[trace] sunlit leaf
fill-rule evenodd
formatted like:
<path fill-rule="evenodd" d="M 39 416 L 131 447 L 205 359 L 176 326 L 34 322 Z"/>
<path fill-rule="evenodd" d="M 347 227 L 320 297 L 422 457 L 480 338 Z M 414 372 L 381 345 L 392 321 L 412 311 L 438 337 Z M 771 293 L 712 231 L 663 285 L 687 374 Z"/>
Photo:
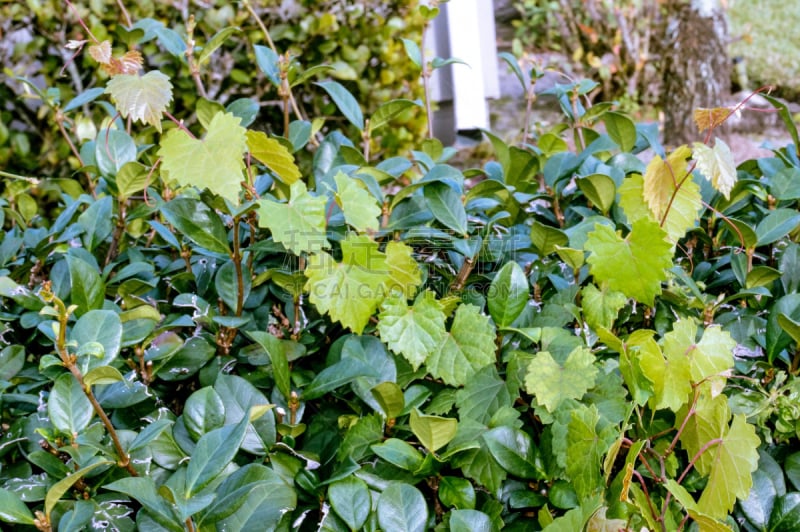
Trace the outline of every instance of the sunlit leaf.
<path fill-rule="evenodd" d="M 685 145 L 674 150 L 665 160 L 656 155 L 648 165 L 643 178 L 643 196 L 654 216 L 660 220 L 672 197 L 678 185 L 686 175 L 687 169 L 687 160 L 691 155 L 691 149 Z"/>
<path fill-rule="evenodd" d="M 722 194 L 727 200 L 737 179 L 736 167 L 731 150 L 726 143 L 719 138 L 716 138 L 714 149 L 702 143 L 693 143 L 694 158 L 697 163 L 697 168 L 702 175 L 711 182 L 712 186 Z"/>
<path fill-rule="evenodd" d="M 439 302 L 435 299 L 435 295 L 428 290 L 419 294 L 411 307 L 407 305 L 405 295 L 395 295 L 385 300 L 382 305 L 378 327 L 381 339 L 395 352 L 404 356 L 416 371 L 438 347 L 441 343 L 446 333 L 445 324 L 445 315 Z"/>
<path fill-rule="evenodd" d="M 341 243 L 342 253 L 342 262 L 337 262 L 326 251 L 310 256 L 305 273 L 308 280 L 306 287 L 310 293 L 309 300 L 316 306 L 320 313 L 328 313 L 333 321 L 338 321 L 355 332 L 361 333 L 378 306 L 387 295 L 385 284 L 389 279 L 385 255 L 379 251 L 377 244 L 366 236 L 356 236 L 351 234 Z"/>
<path fill-rule="evenodd" d="M 290 187 L 290 200 L 286 203 L 280 203 L 267 199 L 260 200 L 258 214 L 259 225 L 270 229 L 274 240 L 281 243 L 288 249 L 296 254 L 316 252 L 329 246 L 326 237 L 326 215 L 325 211 L 326 199 L 322 196 L 312 196 L 307 190 L 305 184 L 301 181 L 296 181 Z"/>
<path fill-rule="evenodd" d="M 178 129 L 171 130 L 161 139 L 161 147 L 157 154 L 162 158 L 162 172 L 166 173 L 168 178 L 176 181 L 183 186 L 194 186 L 201 189 L 206 188 L 238 205 L 244 164 L 242 156 L 246 149 L 246 130 L 239 125 L 241 119 L 229 113 L 217 113 L 210 122 L 206 136 L 203 140 L 193 138 L 185 131 Z"/>
<path fill-rule="evenodd" d="M 339 171 L 334 178 L 337 188 L 335 198 L 344 215 L 346 222 L 355 229 L 362 232 L 373 232 L 378 230 L 379 226 L 378 218 L 381 214 L 381 208 L 374 197 L 366 189 L 362 182 Z"/>
<path fill-rule="evenodd" d="M 756 433 L 754 425 L 748 424 L 743 414 L 734 415 L 729 431 L 723 435 L 719 444 L 710 448 L 707 452 L 711 454 L 710 466 L 711 470 L 706 486 L 698 502 L 698 510 L 717 519 L 723 519 L 732 510 L 736 498 L 744 499 L 748 496 L 752 483 L 751 473 L 758 468 L 758 448 L 760 441 Z"/>
<path fill-rule="evenodd" d="M 135 74 L 122 74 L 112 77 L 107 84 L 105 92 L 110 95 L 122 117 L 154 126 L 161 133 L 161 118 L 168 105 L 172 100 L 172 85 L 168 76 L 158 71 L 151 71 L 142 76 Z"/>
<path fill-rule="evenodd" d="M 296 164 L 294 158 L 289 152 L 286 147 L 277 140 L 269 137 L 264 132 L 247 130 L 247 146 L 252 156 L 272 171 L 282 181 L 287 184 L 291 185 L 301 177 L 301 173 Z"/>
<path fill-rule="evenodd" d="M 588 260 L 592 274 L 598 282 L 607 282 L 610 289 L 617 291 L 648 305 L 654 305 L 655 296 L 661 294 L 661 283 L 667 279 L 667 271 L 672 265 L 670 244 L 666 239 L 666 233 L 654 221 L 642 219 L 633 223 L 633 229 L 624 240 L 608 226 L 596 224 L 594 232 L 589 233 L 585 246 L 590 253 Z"/>

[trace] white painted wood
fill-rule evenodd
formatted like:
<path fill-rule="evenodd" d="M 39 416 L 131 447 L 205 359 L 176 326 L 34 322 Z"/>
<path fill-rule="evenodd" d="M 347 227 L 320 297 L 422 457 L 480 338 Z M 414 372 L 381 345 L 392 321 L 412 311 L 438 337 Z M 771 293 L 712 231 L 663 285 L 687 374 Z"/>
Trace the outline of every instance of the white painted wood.
<path fill-rule="evenodd" d="M 455 0 L 447 4 L 446 14 L 449 32 L 450 51 L 452 55 L 466 62 L 469 66 L 455 64 L 452 69 L 454 97 L 455 124 L 456 130 L 469 130 L 489 127 L 489 117 L 484 80 L 484 71 L 482 43 L 483 38 L 479 3 L 483 0 Z M 491 36 L 491 46 L 495 48 L 494 35 Z"/>

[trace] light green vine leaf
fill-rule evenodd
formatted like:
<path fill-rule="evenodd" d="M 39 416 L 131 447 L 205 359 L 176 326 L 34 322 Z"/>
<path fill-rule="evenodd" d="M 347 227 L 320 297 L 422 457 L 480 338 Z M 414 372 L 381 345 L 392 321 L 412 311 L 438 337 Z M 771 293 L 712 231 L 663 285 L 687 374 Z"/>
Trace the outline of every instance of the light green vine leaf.
<path fill-rule="evenodd" d="M 744 499 L 748 496 L 752 483 L 752 472 L 758 468 L 758 448 L 760 441 L 753 425 L 748 424 L 744 414 L 735 415 L 727 433 L 722 436 L 722 441 L 707 451 L 711 454 L 711 470 L 707 484 L 698 502 L 698 510 L 717 519 L 724 519 L 733 508 L 736 498 Z"/>
<path fill-rule="evenodd" d="M 277 140 L 269 137 L 264 132 L 248 130 L 246 133 L 247 146 L 252 156 L 268 168 L 283 182 L 290 185 L 301 178 L 301 173 L 295 162 L 294 158 L 287 148 Z"/>
<path fill-rule="evenodd" d="M 677 414 L 675 424 L 677 428 L 684 424 L 684 429 L 680 437 L 681 444 L 686 451 L 689 457 L 694 457 L 706 443 L 722 436 L 727 429 L 731 414 L 726 395 L 718 395 L 712 398 L 708 390 L 708 385 L 705 385 L 695 405 L 695 413 L 684 423 L 688 409 L 687 405 Z M 707 475 L 711 472 L 713 457 L 712 452 L 706 452 L 699 457 L 695 464 L 697 471 L 703 475 Z"/>
<path fill-rule="evenodd" d="M 528 392 L 534 394 L 539 404 L 545 407 L 548 412 L 554 412 L 562 402 L 568 399 L 580 399 L 594 385 L 598 370 L 594 365 L 595 357 L 587 347 L 577 347 L 569 355 L 563 365 L 559 364 L 548 351 L 541 351 L 535 355 L 529 366 L 525 379 L 525 385 Z"/>
<path fill-rule="evenodd" d="M 737 176 L 736 167 L 732 153 L 727 144 L 721 138 L 715 138 L 715 147 L 711 148 L 702 143 L 697 142 L 693 144 L 694 158 L 697 163 L 697 168 L 702 175 L 711 182 L 712 186 L 728 199 L 731 191 L 737 180 Z"/>
<path fill-rule="evenodd" d="M 426 291 L 419 294 L 411 307 L 407 305 L 405 295 L 395 294 L 384 301 L 382 305 L 378 327 L 381 339 L 393 351 L 402 355 L 412 366 L 415 371 L 420 367 L 442 342 L 446 333 L 445 322 L 445 315 L 439 303 L 432 292 Z"/>
<path fill-rule="evenodd" d="M 110 97 L 122 117 L 154 126 L 160 132 L 162 131 L 161 118 L 168 105 L 172 100 L 172 86 L 169 77 L 159 71 L 151 71 L 142 76 L 135 74 L 117 74 L 108 81 L 105 91 Z"/>
<path fill-rule="evenodd" d="M 573 483 L 578 496 L 582 499 L 589 497 L 602 491 L 604 483 L 601 468 L 603 457 L 619 434 L 617 427 L 609 424 L 598 432 L 598 425 L 600 417 L 597 407 L 593 405 L 589 406 L 582 405 L 572 411 L 567 431 L 569 444 L 566 453 L 566 471 Z"/>
<path fill-rule="evenodd" d="M 651 406 L 656 409 L 668 408 L 673 411 L 677 411 L 688 401 L 691 390 L 690 360 L 685 353 L 678 350 L 671 349 L 662 354 L 661 348 L 653 341 L 645 344 L 646 348 L 641 350 L 638 359 L 641 370 L 647 379 L 653 383 L 654 394 L 651 400 Z"/>
<path fill-rule="evenodd" d="M 386 258 L 386 263 L 388 267 L 389 279 L 387 282 L 387 294 L 393 291 L 400 291 L 407 298 L 413 297 L 422 281 L 422 274 L 420 266 L 412 256 L 413 250 L 411 247 L 401 242 L 391 241 L 387 245 L 385 250 Z"/>
<path fill-rule="evenodd" d="M 378 217 L 382 211 L 376 200 L 358 179 L 348 176 L 340 171 L 334 177 L 337 188 L 335 195 L 337 203 L 343 212 L 346 222 L 359 232 L 373 232 L 379 229 Z"/>
<path fill-rule="evenodd" d="M 274 240 L 283 244 L 287 249 L 296 254 L 305 253 L 314 253 L 329 247 L 326 237 L 326 198 L 321 196 L 315 197 L 308 192 L 305 184 L 301 181 L 296 181 L 290 185 L 290 200 L 286 203 L 280 203 L 266 199 L 259 200 L 258 218 L 259 226 L 267 228 L 271 231 Z"/>
<path fill-rule="evenodd" d="M 495 362 L 495 329 L 488 316 L 482 315 L 478 307 L 468 304 L 462 304 L 457 308 L 451 328 L 439 346 L 429 357 L 426 364 L 429 373 L 436 378 L 440 378 L 447 384 L 454 386 L 463 386 L 482 368 Z"/>
<path fill-rule="evenodd" d="M 686 510 L 688 514 L 698 525 L 700 529 L 705 532 L 731 532 L 731 528 L 725 524 L 701 512 L 698 508 L 697 504 L 687 490 L 673 479 L 667 479 L 665 482 L 665 487 Z"/>
<path fill-rule="evenodd" d="M 210 122 L 206 136 L 202 140 L 193 138 L 185 131 L 178 129 L 171 130 L 162 139 L 158 156 L 162 158 L 162 171 L 169 179 L 177 181 L 181 186 L 195 186 L 199 188 L 206 188 L 238 205 L 244 164 L 243 155 L 246 150 L 246 130 L 239 125 L 241 119 L 229 113 L 217 113 Z"/>
<path fill-rule="evenodd" d="M 337 263 L 328 253 L 323 252 L 310 256 L 305 274 L 308 279 L 306 288 L 309 292 L 309 300 L 316 306 L 320 313 L 328 313 L 332 319 L 360 334 L 377 308 L 386 296 L 386 283 L 389 279 L 388 268 L 385 255 L 379 251 L 378 245 L 367 236 L 350 234 L 341 243 L 342 261 Z"/>
<path fill-rule="evenodd" d="M 588 260 L 591 272 L 598 283 L 607 282 L 610 289 L 618 291 L 652 307 L 656 295 L 661 294 L 661 282 L 667 280 L 667 271 L 672 265 L 670 244 L 666 239 L 666 233 L 654 222 L 648 219 L 640 219 L 633 223 L 633 228 L 627 238 L 623 239 L 609 227 L 597 224 L 594 231 L 589 234 L 584 248 L 590 252 Z"/>
<path fill-rule="evenodd" d="M 700 341 L 696 341 L 697 327 L 695 323 L 689 319 L 682 319 L 675 322 L 673 330 L 666 334 L 664 338 L 664 350 L 667 357 L 674 357 L 685 356 L 689 360 L 691 381 L 696 384 L 708 378 L 712 385 L 712 394 L 720 393 L 725 383 L 725 373 L 733 367 L 734 363 L 732 351 L 736 344 L 728 332 L 724 331 L 717 325 L 712 325 L 705 330 Z"/>
<path fill-rule="evenodd" d="M 599 289 L 593 284 L 588 284 L 581 290 L 581 305 L 586 322 L 593 328 L 599 328 L 610 329 L 615 321 L 620 310 L 625 306 L 627 299 L 621 292 L 611 290 L 606 287 Z"/>

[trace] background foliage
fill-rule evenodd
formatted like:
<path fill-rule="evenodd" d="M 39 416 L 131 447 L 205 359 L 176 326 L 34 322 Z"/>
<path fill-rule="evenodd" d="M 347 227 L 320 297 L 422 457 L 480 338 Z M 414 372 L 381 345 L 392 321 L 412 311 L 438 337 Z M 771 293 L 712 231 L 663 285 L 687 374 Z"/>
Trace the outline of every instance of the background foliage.
<path fill-rule="evenodd" d="M 308 101 L 329 101 L 306 121 L 289 109 L 273 118 L 259 96 L 230 102 L 211 95 L 215 72 L 191 67 L 254 43 L 225 26 L 193 50 L 183 67 L 166 45 L 179 42 L 156 21 L 137 20 L 156 35 L 129 31 L 129 48 L 147 52 L 142 66 L 124 49 L 88 41 L 78 55 L 79 74 L 93 80 L 74 93 L 17 77 L 42 104 L 42 116 L 83 161 L 78 172 L 59 171 L 46 178 L 3 171 L 0 258 L 0 417 L 0 521 L 39 530 L 484 530 L 796 530 L 800 524 L 800 380 L 799 135 L 783 102 L 771 100 L 794 142 L 738 166 L 716 126 L 736 108 L 697 110 L 698 142 L 666 152 L 654 124 L 637 124 L 610 103 L 589 104 L 597 83 L 585 79 L 553 88 L 565 118 L 530 144 L 511 145 L 487 131 L 495 158 L 476 168 L 449 165 L 457 151 L 427 137 L 408 151 L 377 151 L 383 137 L 425 102 L 396 98 L 370 109 L 318 64 Z M 280 55 L 254 46 L 259 83 L 280 88 L 297 79 Z M 524 88 L 533 74 L 504 54 Z M 421 62 L 417 42 L 401 41 L 411 63 Z M 413 16 L 429 22 L 438 10 L 421 6 Z M 423 74 L 446 61 L 429 57 Z"/>

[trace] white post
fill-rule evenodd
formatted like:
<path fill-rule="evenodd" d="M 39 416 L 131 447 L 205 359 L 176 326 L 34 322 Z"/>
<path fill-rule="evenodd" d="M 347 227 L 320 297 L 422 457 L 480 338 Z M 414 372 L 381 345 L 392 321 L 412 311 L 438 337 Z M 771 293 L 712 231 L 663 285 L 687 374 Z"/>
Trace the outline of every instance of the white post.
<path fill-rule="evenodd" d="M 489 128 L 489 115 L 486 99 L 484 58 L 483 45 L 487 37 L 493 51 L 495 47 L 494 30 L 489 36 L 482 32 L 481 18 L 490 20 L 492 31 L 494 27 L 491 0 L 455 0 L 447 5 L 446 15 L 449 29 L 450 49 L 451 55 L 465 62 L 470 66 L 454 65 L 452 71 L 454 95 L 455 125 L 457 130 L 469 130 Z M 480 4 L 489 4 L 490 16 L 486 15 Z"/>

